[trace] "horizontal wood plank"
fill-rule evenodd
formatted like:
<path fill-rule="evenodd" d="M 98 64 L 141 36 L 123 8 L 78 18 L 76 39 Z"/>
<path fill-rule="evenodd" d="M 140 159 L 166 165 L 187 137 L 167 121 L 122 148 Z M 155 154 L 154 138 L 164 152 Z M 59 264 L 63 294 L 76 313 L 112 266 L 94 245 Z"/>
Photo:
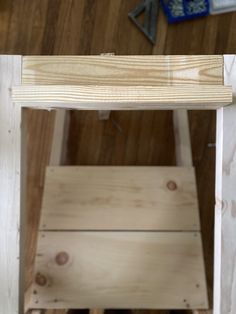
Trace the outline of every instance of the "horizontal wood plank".
<path fill-rule="evenodd" d="M 145 110 L 158 109 L 177 109 L 181 108 L 190 109 L 215 109 L 228 104 L 232 103 L 232 91 L 231 87 L 210 85 L 198 86 L 104 86 L 62 85 L 52 85 L 24 86 L 13 86 L 12 96 L 14 102 L 19 102 L 28 107 L 49 108 L 83 109 L 92 110 L 136 110 L 141 109 Z"/>
<path fill-rule="evenodd" d="M 118 56 L 104 55 L 102 56 L 27 56 L 23 58 L 22 83 L 30 85 L 45 85 L 49 84 L 56 85 L 152 85 L 185 85 L 189 84 L 214 85 L 223 85 L 223 57 L 215 55 L 177 56 Z"/>
<path fill-rule="evenodd" d="M 110 166 L 106 167 L 98 166 L 82 166 L 76 167 L 65 166 L 61 167 L 48 167 L 46 176 L 40 230 L 148 230 L 199 230 L 200 227 L 196 186 L 194 168 L 168 167 L 124 167 Z"/>
<path fill-rule="evenodd" d="M 195 309 L 208 308 L 200 234 L 193 232 L 166 233 L 146 232 L 40 232 L 38 251 L 36 259 L 36 272 L 32 300 L 32 308 L 154 308 L 171 309 L 190 308 Z"/>

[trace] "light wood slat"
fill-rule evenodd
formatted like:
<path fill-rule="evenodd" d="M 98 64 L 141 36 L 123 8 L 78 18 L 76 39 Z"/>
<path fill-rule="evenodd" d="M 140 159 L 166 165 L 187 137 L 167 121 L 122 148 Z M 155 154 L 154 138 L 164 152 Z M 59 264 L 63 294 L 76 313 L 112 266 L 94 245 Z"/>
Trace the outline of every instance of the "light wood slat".
<path fill-rule="evenodd" d="M 197 56 L 101 56 L 27 56 L 23 58 L 23 71 L 22 78 L 23 84 L 44 85 L 50 84 L 55 85 L 59 84 L 66 85 L 86 85 L 90 84 L 95 85 L 171 85 L 202 84 L 223 85 L 223 60 L 222 56 L 213 55 L 203 56 Z"/>
<path fill-rule="evenodd" d="M 106 167 L 86 166 L 70 167 L 49 167 L 47 170 L 40 228 L 42 230 L 95 230 L 99 229 L 112 230 L 200 230 L 199 222 L 197 196 L 194 169 L 177 167 Z"/>
<path fill-rule="evenodd" d="M 178 166 L 192 167 L 193 166 L 192 157 L 191 145 L 190 136 L 189 123 L 188 118 L 188 114 L 187 110 L 183 109 L 179 110 L 174 110 L 173 114 L 174 130 L 175 139 L 176 157 L 176 162 Z"/>
<path fill-rule="evenodd" d="M 176 155 L 176 162 L 178 166 L 184 166 L 189 167 L 193 165 L 192 156 L 191 146 L 190 133 L 189 127 L 188 114 L 187 110 L 183 109 L 181 110 L 174 110 L 173 114 L 174 130 L 175 137 Z M 212 314 L 212 310 L 198 310 L 190 311 L 189 309 L 189 314 Z M 203 257 L 203 250 L 202 252 L 202 259 Z M 204 275 L 205 273 L 205 266 L 204 268 Z M 202 242 L 202 238 L 200 241 Z"/>
<path fill-rule="evenodd" d="M 68 135 L 69 121 L 69 116 L 66 110 L 58 110 L 55 112 L 55 116 L 54 127 L 52 145 L 49 164 L 52 165 L 59 165 L 64 162 L 66 151 L 66 144 Z"/>
<path fill-rule="evenodd" d="M 236 313 L 236 236 L 236 147 L 236 55 L 228 55 L 224 56 L 225 64 L 225 69 L 224 74 L 225 84 L 233 86 L 234 101 L 232 105 L 226 108 L 219 109 L 217 113 L 217 126 L 216 165 L 216 196 L 215 219 L 215 256 L 214 267 L 215 271 L 214 280 L 214 314 L 232 313 Z"/>
<path fill-rule="evenodd" d="M 22 304 L 19 305 L 19 300 L 23 291 L 23 281 L 20 280 L 20 269 L 19 265 L 20 247 L 20 236 L 19 232 L 21 211 L 20 213 L 20 203 L 21 199 L 20 192 L 21 188 L 20 184 L 21 162 L 21 110 L 20 106 L 16 106 L 12 103 L 9 91 L 13 85 L 20 84 L 21 80 L 21 56 L 1 56 L 0 59 L 0 147 L 0 282 L 0 312 L 5 314 L 10 313 L 20 313 Z"/>
<path fill-rule="evenodd" d="M 36 263 L 36 281 L 34 288 L 32 307 L 39 308 L 158 308 L 162 309 L 197 308 L 207 308 L 207 301 L 200 234 L 193 232 L 167 232 L 47 232 L 41 232 Z"/>
<path fill-rule="evenodd" d="M 145 110 L 152 109 L 176 109 L 180 108 L 191 109 L 215 109 L 228 104 L 232 103 L 232 91 L 230 87 L 209 85 L 205 86 L 81 86 L 71 86 L 49 85 L 27 86 L 23 85 L 13 87 L 12 96 L 14 102 L 19 102 L 29 107 L 48 108 L 86 109 L 91 110 L 136 110 L 141 109 Z"/>

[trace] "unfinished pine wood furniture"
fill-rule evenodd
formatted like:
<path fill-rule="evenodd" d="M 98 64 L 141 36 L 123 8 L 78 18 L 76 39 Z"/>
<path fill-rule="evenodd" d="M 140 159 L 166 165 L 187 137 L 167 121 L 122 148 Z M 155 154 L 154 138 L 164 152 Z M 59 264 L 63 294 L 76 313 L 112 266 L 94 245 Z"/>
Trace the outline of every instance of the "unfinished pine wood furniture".
<path fill-rule="evenodd" d="M 47 173 L 41 224 L 39 229 L 38 252 L 36 259 L 35 278 L 30 302 L 33 308 L 85 307 L 123 307 L 128 306 L 158 308 L 159 306 L 181 308 L 207 308 L 207 302 L 194 173 L 192 169 L 186 110 L 174 112 L 176 135 L 177 167 L 163 169 L 156 167 L 152 168 L 102 169 L 49 167 Z M 24 147 L 25 141 L 22 109 L 26 107 L 53 109 L 121 110 L 156 109 L 217 109 L 216 221 L 215 228 L 215 295 L 214 314 L 234 313 L 236 309 L 235 259 L 236 249 L 235 190 L 236 184 L 235 163 L 236 105 L 231 93 L 236 93 L 236 60 L 234 55 L 222 56 L 153 56 L 45 57 L 2 56 L 0 60 L 1 77 L 0 134 L 1 207 L 0 232 L 0 252 L 1 280 L 0 295 L 1 313 L 23 313 L 23 268 L 24 198 L 25 162 Z M 70 198 L 74 204 L 81 203 L 75 212 L 73 205 L 65 212 L 62 201 L 68 206 Z M 62 219 L 51 219 L 58 207 Z M 176 207 L 181 211 L 185 219 L 179 219 Z M 94 219 L 99 212 L 105 218 Z M 125 212 L 122 201 L 129 207 Z M 106 197 L 110 206 L 104 207 Z M 116 213 L 120 210 L 125 220 Z M 61 121 L 66 117 L 63 111 Z M 185 293 L 189 299 L 182 299 Z M 149 214 L 144 216 L 143 209 Z M 65 180 L 61 181 L 61 173 Z"/>

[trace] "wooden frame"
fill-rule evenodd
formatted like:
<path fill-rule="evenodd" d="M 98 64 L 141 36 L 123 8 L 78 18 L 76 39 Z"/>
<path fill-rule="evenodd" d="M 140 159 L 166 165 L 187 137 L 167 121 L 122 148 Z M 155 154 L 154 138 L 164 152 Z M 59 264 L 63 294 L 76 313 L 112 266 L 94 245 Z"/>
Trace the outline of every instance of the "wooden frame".
<path fill-rule="evenodd" d="M 215 229 L 215 251 L 214 314 L 236 313 L 236 273 L 235 269 L 236 257 L 236 198 L 235 194 L 236 180 L 236 143 L 235 139 L 236 129 L 236 55 L 224 56 L 224 63 L 222 56 L 175 56 L 169 57 L 160 56 L 112 57 L 112 61 L 105 56 L 93 57 L 23 57 L 23 64 L 21 56 L 0 56 L 0 82 L 1 86 L 0 95 L 0 171 L 1 175 L 0 190 L 1 199 L 0 216 L 0 262 L 1 276 L 0 301 L 2 313 L 23 313 L 23 272 L 19 264 L 23 262 L 23 244 L 19 238 L 23 241 L 24 191 L 24 180 L 25 173 L 23 165 L 25 161 L 24 150 L 24 140 L 21 113 L 23 107 L 57 108 L 109 110 L 116 109 L 175 109 L 179 108 L 192 109 L 217 109 L 216 188 Z M 224 70 L 224 86 L 232 86 L 234 98 L 232 103 L 231 88 L 223 86 L 220 82 L 220 74 Z M 56 66 L 59 61 L 65 65 L 59 74 Z M 123 93 L 131 101 L 130 106 L 126 107 Z M 189 86 L 196 82 L 201 85 L 206 83 L 210 85 L 206 87 Z M 20 86 L 21 82 L 27 84 L 36 86 Z M 98 83 L 104 87 L 93 87 Z M 88 94 L 94 90 L 93 98 Z M 184 98 L 184 105 L 180 99 Z M 71 98 L 72 91 L 75 95 Z"/>
<path fill-rule="evenodd" d="M 236 207 L 236 196 L 235 192 L 236 186 L 236 146 L 235 142 L 236 126 L 236 55 L 224 55 L 224 84 L 232 86 L 233 90 L 233 101 L 232 105 L 224 108 L 218 109 L 217 114 L 217 128 L 216 163 L 216 195 L 215 218 L 215 256 L 214 263 L 215 267 L 214 284 L 214 314 L 234 313 L 236 310 L 236 302 L 235 298 L 236 292 L 236 240 L 236 221 L 235 217 Z"/>

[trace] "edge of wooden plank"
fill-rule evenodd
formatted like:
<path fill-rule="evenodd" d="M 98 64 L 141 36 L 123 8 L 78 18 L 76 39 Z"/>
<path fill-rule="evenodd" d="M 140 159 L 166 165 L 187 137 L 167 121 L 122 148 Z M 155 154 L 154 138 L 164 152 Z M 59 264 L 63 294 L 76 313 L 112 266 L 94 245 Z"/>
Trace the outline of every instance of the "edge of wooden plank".
<path fill-rule="evenodd" d="M 40 230 L 60 231 L 65 230 L 73 230 L 80 231 L 95 230 L 99 231 L 104 230 L 115 231 L 119 230 L 146 231 L 200 231 L 200 225 L 196 185 L 194 169 L 189 167 L 130 166 L 64 166 L 62 167 L 48 167 L 46 177 L 40 225 Z M 174 185 L 174 191 L 167 187 L 169 183 Z M 98 202 L 96 207 L 94 202 Z M 185 214 L 185 219 L 181 218 Z"/>
<path fill-rule="evenodd" d="M 236 246 L 235 242 L 236 232 L 235 208 L 236 200 L 235 194 L 236 176 L 236 151 L 235 147 L 236 121 L 236 55 L 224 55 L 224 84 L 233 86 L 233 105 L 219 109 L 217 113 L 217 130 L 216 163 L 216 184 L 215 229 L 215 245 L 214 268 L 214 314 L 233 313 L 236 311 L 236 303 L 235 299 L 236 287 L 236 275 L 235 268 Z"/>
<path fill-rule="evenodd" d="M 32 301 L 32 307 L 37 308 L 47 307 L 54 308 L 56 303 L 57 308 L 84 308 L 89 306 L 98 308 L 111 307 L 127 308 L 132 307 L 145 308 L 188 309 L 186 308 L 203 309 L 208 308 L 205 282 L 203 276 L 203 263 L 200 250 L 202 246 L 199 232 L 121 232 L 90 232 L 41 232 L 40 253 L 36 265 L 37 273 L 45 275 L 47 285 L 39 286 L 36 281 L 34 287 L 37 293 Z M 158 302 L 154 296 L 156 290 L 152 290 L 153 294 L 151 300 L 148 296 L 144 301 L 141 297 L 143 291 L 147 297 L 147 284 L 146 289 L 134 290 L 134 295 L 132 295 L 132 290 L 133 284 L 129 285 L 126 290 L 123 281 L 126 282 L 126 278 L 137 278 L 128 275 L 126 268 L 126 263 L 132 263 L 133 257 L 129 256 L 130 252 L 129 247 L 140 256 L 142 242 L 146 248 L 141 258 L 140 262 L 135 264 L 136 271 L 134 274 L 140 273 L 137 277 L 139 281 L 142 274 L 137 268 L 144 266 L 145 273 L 148 269 L 143 261 L 144 255 L 148 261 L 153 254 L 158 258 L 163 258 L 161 253 L 158 249 L 158 242 L 164 250 L 164 258 L 170 261 L 170 268 L 175 273 L 178 268 L 173 260 L 169 256 L 176 256 L 178 250 L 182 258 L 177 260 L 179 264 L 183 266 L 184 256 L 189 256 L 191 263 L 186 257 L 186 262 L 189 266 L 188 269 L 191 274 L 192 263 L 196 263 L 194 269 L 195 276 L 184 276 L 185 281 L 198 280 L 188 287 L 201 294 L 197 297 L 186 288 L 184 293 L 181 289 L 177 290 L 180 294 L 180 298 L 174 299 L 171 305 L 170 303 L 167 291 L 165 300 L 159 296 Z M 91 274 L 90 278 L 93 278 L 94 271 L 93 267 L 99 266 L 97 270 L 108 275 L 105 278 L 105 286 L 101 280 L 102 276 L 89 280 L 94 290 L 90 291 L 89 283 L 85 285 L 85 296 L 82 289 L 79 289 L 82 300 L 77 297 L 61 298 L 62 290 L 59 292 L 56 286 L 63 281 L 65 286 L 61 288 L 67 291 L 71 291 L 62 278 L 64 276 L 68 277 L 71 272 L 71 267 L 81 269 L 77 263 L 76 257 L 80 253 L 84 257 L 79 260 L 91 270 Z M 110 300 L 107 293 L 110 291 L 111 295 L 115 296 L 116 284 L 123 290 L 125 288 L 125 293 L 131 289 L 131 295 L 134 297 L 133 301 L 124 297 L 124 294 L 114 300 Z M 59 252 L 67 252 L 69 259 L 64 266 L 58 266 L 56 258 Z M 166 278 L 164 275 L 163 280 L 153 281 L 153 275 L 147 277 L 147 282 L 162 289 L 169 286 L 164 284 Z M 120 268 L 118 271 L 121 277 L 113 276 L 111 271 L 108 271 L 111 265 L 115 266 L 117 259 L 121 259 Z M 114 278 L 115 287 L 111 290 L 107 289 L 110 285 L 108 277 Z M 80 277 L 80 283 L 85 284 L 81 271 L 79 271 L 75 281 Z M 185 272 L 186 268 L 182 267 L 179 272 L 180 276 Z M 162 268 L 165 269 L 165 263 L 161 262 L 158 269 Z M 172 243 L 178 244 L 172 250 L 169 245 Z M 90 300 L 86 300 L 86 293 L 91 293 Z M 97 260 L 93 258 L 96 251 L 98 253 Z M 113 250 L 109 249 L 111 243 L 114 243 Z M 167 247 L 162 245 L 163 241 L 169 244 Z M 163 272 L 159 272 L 156 278 L 162 276 Z M 102 300 L 96 295 L 101 294 Z M 173 284 L 176 288 L 176 283 L 174 280 Z M 193 242 L 196 246 L 193 250 Z M 192 252 L 188 255 L 188 249 Z M 104 266 L 104 258 L 107 262 Z M 74 287 L 79 285 L 71 284 Z M 102 286 L 105 289 L 103 294 Z M 66 283 L 70 285 L 70 280 Z M 101 290 L 98 288 L 101 284 Z M 125 271 L 123 274 L 122 267 Z M 135 243 L 134 247 L 131 243 Z M 84 240 L 87 245 L 84 245 Z M 56 297 L 54 294 L 56 290 Z"/>
<path fill-rule="evenodd" d="M 188 115 L 188 111 L 184 109 L 180 110 L 175 110 L 173 111 L 174 133 L 175 140 L 176 156 L 176 162 L 178 166 L 193 167 L 191 144 L 190 132 Z M 203 249 L 203 245 L 201 246 L 202 254 L 203 264 L 205 280 L 205 285 L 207 288 L 206 271 L 205 262 L 204 258 Z M 206 311 L 193 311 L 200 314 L 206 313 L 210 314 L 210 312 Z M 200 220 L 200 215 L 198 218 L 200 227 L 201 227 Z M 208 295 L 207 293 L 207 298 L 208 306 L 209 308 L 209 304 Z M 202 235 L 200 231 L 201 244 L 202 242 Z M 199 216 L 199 207 L 198 209 L 198 214 Z"/>
<path fill-rule="evenodd" d="M 65 149 L 68 132 L 67 133 L 68 129 L 69 121 L 68 112 L 65 111 L 67 110 L 58 110 L 55 112 L 54 125 L 54 129 L 53 134 L 51 151 L 49 164 L 53 166 L 60 165 L 64 160 L 64 151 Z M 26 312 L 30 310 L 31 299 L 33 294 L 32 284 L 27 290 L 25 293 L 25 300 L 24 311 Z M 65 312 L 59 311 L 58 311 L 58 314 L 60 313 L 61 314 Z M 36 245 L 38 246 L 38 240 Z"/>
<path fill-rule="evenodd" d="M 161 55 L 143 56 L 116 56 L 104 55 L 102 56 L 25 56 L 23 59 L 23 74 L 22 78 L 23 84 L 35 85 L 50 84 L 59 84 L 66 85 L 70 84 L 87 85 L 91 84 L 98 85 L 160 85 L 207 84 L 222 85 L 223 73 L 222 75 L 223 61 L 223 55 L 169 55 L 165 56 Z M 98 77 L 97 71 L 100 72 Z"/>
<path fill-rule="evenodd" d="M 176 109 L 180 108 L 191 109 L 216 109 L 222 106 L 229 105 L 232 101 L 232 91 L 231 87 L 222 86 L 206 85 L 202 86 L 198 85 L 194 86 L 104 86 L 62 85 L 46 85 L 30 86 L 23 85 L 13 87 L 12 92 L 12 98 L 14 102 L 18 102 L 25 106 L 51 109 L 50 108 L 78 109 L 97 110 L 112 110 L 163 109 Z"/>
<path fill-rule="evenodd" d="M 22 200 L 21 163 L 21 108 L 16 106 L 12 103 L 9 91 L 13 85 L 21 83 L 21 56 L 2 56 L 0 58 L 1 93 L 0 97 L 1 101 L 0 110 L 0 172 L 1 176 L 0 185 L 0 246 L 1 250 L 0 257 L 1 281 L 0 292 L 0 304 L 2 313 L 21 313 L 23 309 L 23 282 L 22 265 L 20 260 L 23 256 L 22 235 L 22 225 L 23 219 Z"/>

